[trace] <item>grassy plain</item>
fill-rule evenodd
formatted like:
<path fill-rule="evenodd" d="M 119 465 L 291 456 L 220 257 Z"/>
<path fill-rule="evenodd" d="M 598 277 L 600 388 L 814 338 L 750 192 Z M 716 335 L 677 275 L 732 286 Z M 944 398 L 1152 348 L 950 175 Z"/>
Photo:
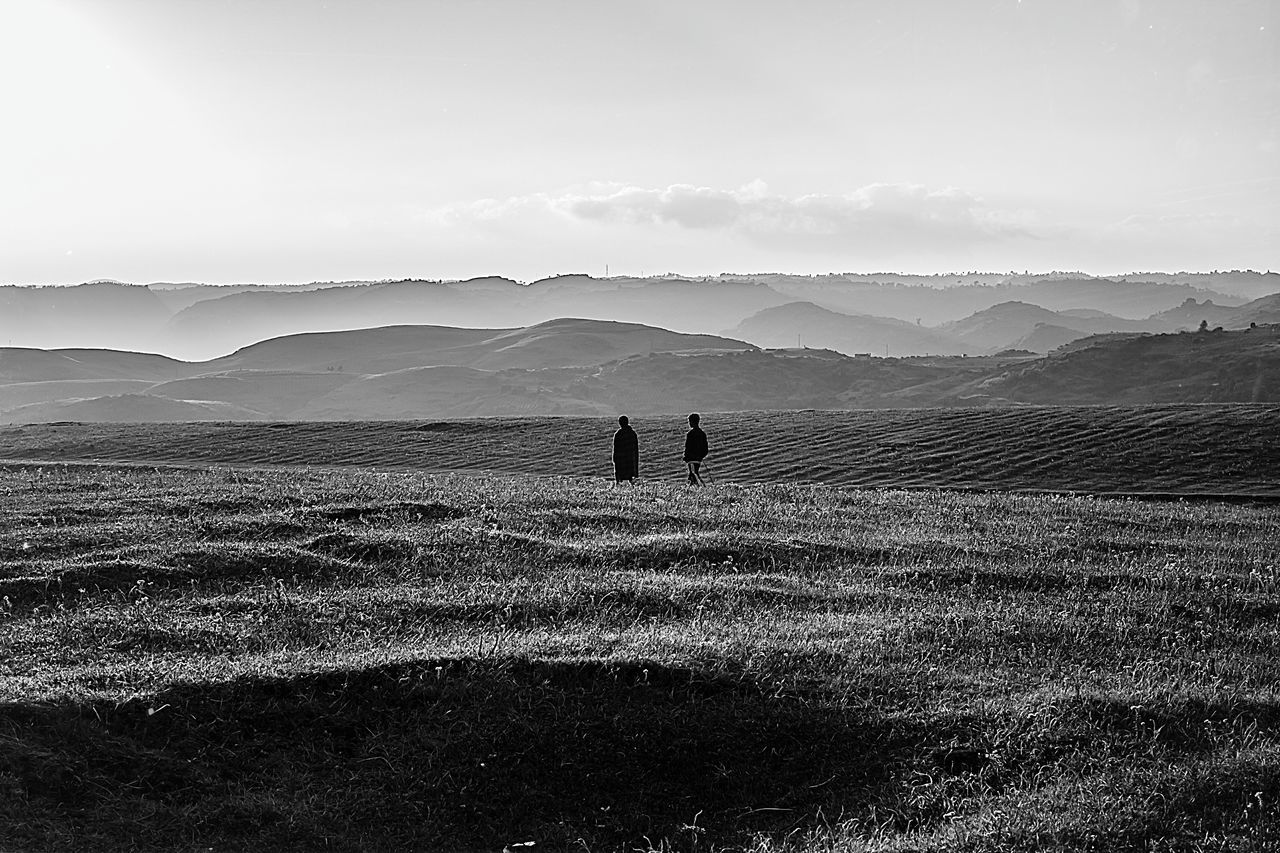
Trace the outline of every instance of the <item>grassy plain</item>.
<path fill-rule="evenodd" d="M 852 486 L 1280 497 L 1280 405 L 1159 405 L 1136 407 L 1056 407 L 720 413 L 703 414 L 713 450 L 709 462 L 713 479 L 743 483 L 810 482 Z M 608 475 L 610 438 L 617 425 L 612 418 L 540 417 L 442 421 L 129 424 L 66 423 L 0 427 L 0 459 L 150 464 L 355 467 L 383 470 L 598 477 Z M 647 480 L 679 480 L 685 423 L 681 416 L 648 417 L 630 413 L 640 437 L 641 476 Z"/>
<path fill-rule="evenodd" d="M 0 473 L 0 850 L 751 850 L 755 851 L 1264 850 L 1280 845 L 1280 514 L 1269 504 L 926 490 L 851 490 L 808 484 L 723 484 L 700 490 L 660 481 L 612 491 L 599 479 L 435 475 L 347 469 L 256 470 L 24 465 Z"/>

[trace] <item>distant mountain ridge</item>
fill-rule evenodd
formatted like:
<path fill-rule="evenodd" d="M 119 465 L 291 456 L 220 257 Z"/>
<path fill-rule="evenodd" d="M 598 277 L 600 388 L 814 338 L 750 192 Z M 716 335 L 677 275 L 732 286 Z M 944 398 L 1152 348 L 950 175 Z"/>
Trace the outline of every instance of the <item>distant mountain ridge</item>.
<path fill-rule="evenodd" d="M 297 335 L 267 340 L 208 362 L 181 362 L 161 356 L 103 350 L 0 349 L 0 422 L 219 420 L 363 420 L 530 415 L 611 415 L 628 412 L 722 411 L 1082 404 L 1126 405 L 1161 402 L 1280 402 L 1280 324 L 1239 330 L 1153 334 L 1140 331 L 1103 334 L 1076 340 L 1042 358 L 1014 352 L 997 355 L 890 358 L 844 355 L 829 349 L 792 348 L 764 350 L 738 339 L 686 334 L 646 326 L 584 319 L 561 319 L 529 327 L 502 330 L 407 326 Z M 823 309 L 802 305 L 797 310 L 808 316 Z"/>
<path fill-rule="evenodd" d="M 688 333 L 713 334 L 740 326 L 755 314 L 801 301 L 837 314 L 897 321 L 921 331 L 888 338 L 890 354 L 944 352 L 939 324 L 956 321 L 1004 302 L 1022 302 L 1074 317 L 1050 324 L 1089 332 L 1077 322 L 1085 312 L 1099 312 L 1126 320 L 1143 320 L 1186 304 L 1212 301 L 1215 312 L 1238 307 L 1260 291 L 1280 292 L 1280 274 L 1232 272 L 1219 274 L 1154 274 L 1123 278 L 1097 278 L 1079 274 L 1031 275 L 969 273 L 946 276 L 912 276 L 903 274 L 804 276 L 773 274 L 598 279 L 583 275 L 558 276 L 526 284 L 492 276 L 460 281 L 317 282 L 304 285 L 241 284 L 221 286 L 178 283 L 135 285 L 104 281 L 69 287 L 0 286 L 0 345 L 49 349 L 71 347 L 144 351 L 197 360 L 215 358 L 258 341 L 295 333 L 348 330 L 400 324 L 467 327 L 520 328 L 567 316 L 638 323 Z M 814 314 L 812 342 L 843 336 L 852 351 L 868 351 L 869 326 L 857 334 L 848 321 Z M 787 322 L 776 317 L 760 322 L 761 340 L 775 340 Z M 1025 328 L 1004 343 L 1030 333 Z M 1212 289 L 1220 281 L 1228 293 Z"/>

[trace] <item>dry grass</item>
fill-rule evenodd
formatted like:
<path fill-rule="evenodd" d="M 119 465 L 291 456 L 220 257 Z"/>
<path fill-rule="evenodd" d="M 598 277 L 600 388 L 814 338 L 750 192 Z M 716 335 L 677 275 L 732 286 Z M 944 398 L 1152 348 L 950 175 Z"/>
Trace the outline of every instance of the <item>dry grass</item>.
<path fill-rule="evenodd" d="M 492 850 L 531 840 L 538 850 L 1201 850 L 1265 849 L 1280 840 L 1280 629 L 1280 517 L 1269 505 L 925 491 L 847 491 L 809 485 L 724 485 L 704 491 L 654 482 L 632 490 L 561 478 L 486 478 L 346 471 L 199 471 L 30 466 L 0 476 L 0 850 Z"/>

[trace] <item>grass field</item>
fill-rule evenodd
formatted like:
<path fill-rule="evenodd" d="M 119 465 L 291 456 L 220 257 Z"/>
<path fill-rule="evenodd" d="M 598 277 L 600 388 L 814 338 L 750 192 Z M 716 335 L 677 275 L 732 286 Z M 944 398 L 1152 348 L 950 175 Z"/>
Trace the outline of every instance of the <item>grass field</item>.
<path fill-rule="evenodd" d="M 269 470 L 23 465 L 0 473 L 0 850 L 751 850 L 761 853 L 930 850 L 1266 850 L 1280 845 L 1280 516 L 1268 502 L 1172 501 L 961 491 L 836 489 L 814 484 L 724 484 L 701 490 L 661 481 L 611 491 L 597 479 L 433 475 L 348 468 Z M 126 459 L 156 433 L 53 427 L 41 440 Z M 206 462 L 233 447 L 223 426 L 182 445 L 151 446 L 157 460 Z M 1207 489 L 1222 490 L 1235 475 L 1274 489 L 1274 451 L 1254 470 L 1223 469 Z M 323 443 L 319 427 L 288 426 L 269 454 Z M 425 435 L 484 434 L 484 424 L 426 430 Z"/>
<path fill-rule="evenodd" d="M 1280 405 L 1164 405 L 1140 407 L 1031 407 L 1015 409 L 937 409 L 897 411 L 710 413 L 703 418 L 713 448 L 709 464 L 712 479 L 741 483 L 816 482 L 841 486 L 1269 496 L 1280 497 Z M 616 423 L 608 418 L 544 418 L 427 422 L 229 424 L 60 424 L 0 427 L 0 462 L 30 460 L 118 462 L 147 464 L 358 467 L 384 470 L 601 477 L 610 475 L 609 446 Z M 670 482 L 682 478 L 683 418 L 632 418 L 640 437 L 642 478 Z"/>

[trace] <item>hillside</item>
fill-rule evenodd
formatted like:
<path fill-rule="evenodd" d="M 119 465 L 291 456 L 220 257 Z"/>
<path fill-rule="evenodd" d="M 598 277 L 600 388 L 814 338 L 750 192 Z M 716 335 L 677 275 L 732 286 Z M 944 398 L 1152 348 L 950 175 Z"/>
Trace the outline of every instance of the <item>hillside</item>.
<path fill-rule="evenodd" d="M 682 334 L 636 324 L 563 318 L 519 330 L 408 326 L 297 335 L 265 341 L 208 362 L 179 362 L 165 357 L 111 351 L 0 349 L 0 421 L 117 420 L 308 418 L 351 419 L 599 411 L 601 403 L 571 398 L 550 389 L 569 386 L 603 364 L 624 358 L 667 352 L 691 353 L 751 350 L 752 345 L 715 336 Z"/>
<path fill-rule="evenodd" d="M 1021 337 L 1010 342 L 1003 350 L 1023 350 L 1028 352 L 1046 354 L 1078 340 L 1089 337 L 1088 333 L 1084 333 L 1077 329 L 1042 322 L 1036 324 L 1032 329 Z"/>
<path fill-rule="evenodd" d="M 936 330 L 892 318 L 855 315 L 829 310 L 809 302 L 794 302 L 761 310 L 723 333 L 728 336 L 742 339 L 763 347 L 784 348 L 800 345 L 813 348 L 834 350 L 849 355 L 864 353 L 899 356 L 921 354 L 959 355 L 968 349 L 963 342 Z"/>
<path fill-rule="evenodd" d="M 265 419 L 264 413 L 216 400 L 180 400 L 149 393 L 131 393 L 120 395 L 30 403 L 10 409 L 4 413 L 5 420 L 11 423 L 40 423 L 63 422 L 96 423 L 145 423 L 258 420 Z"/>
<path fill-rule="evenodd" d="M 638 324 L 568 318 L 562 318 L 523 328 L 509 329 L 475 329 L 433 326 L 396 326 L 340 332 L 302 334 L 267 340 L 205 364 L 212 369 L 327 370 L 372 374 L 425 366 L 458 366 L 492 370 L 512 368 L 531 369 L 596 365 L 632 355 L 669 351 L 710 351 L 751 349 L 749 343 L 708 335 L 690 335 Z"/>
<path fill-rule="evenodd" d="M 187 364 L 164 356 L 104 349 L 68 349 L 48 350 L 6 347 L 0 349 L 0 383 L 75 380 L 160 380 L 183 375 L 190 368 Z"/>
<path fill-rule="evenodd" d="M 1247 299 L 1214 291 L 1212 277 L 1197 280 L 1197 285 L 1168 281 L 1152 281 L 1136 278 L 1097 278 L 1083 275 L 1067 276 L 972 275 L 907 276 L 889 273 L 869 276 L 850 275 L 806 276 L 768 275 L 759 278 L 780 293 L 841 312 L 898 318 L 931 326 L 956 320 L 1005 302 L 1024 302 L 1055 311 L 1088 308 L 1133 321 L 1179 305 L 1187 299 L 1209 299 L 1219 304 L 1241 304 Z"/>
<path fill-rule="evenodd" d="M 1079 337 L 1100 333 L 1137 330 L 1145 327 L 1141 323 L 1095 311 L 1057 312 L 1026 302 L 1011 301 L 1001 303 L 957 321 L 942 324 L 938 330 L 964 342 L 969 351 L 992 352 L 1014 348 L 1023 348 L 1036 352 L 1048 352 L 1057 346 Z M 1033 336 L 1037 327 L 1049 326 L 1055 331 L 1043 333 L 1038 337 Z M 1075 331 L 1075 338 L 1069 335 Z"/>
<path fill-rule="evenodd" d="M 564 316 L 638 323 L 692 333 L 713 333 L 733 327 L 760 311 L 801 300 L 838 313 L 900 320 L 917 328 L 960 319 L 1003 302 L 1022 301 L 1056 311 L 1099 312 L 1135 320 L 1183 305 L 1189 298 L 1231 308 L 1263 293 L 1279 276 L 1232 272 L 1220 274 L 1099 278 L 1081 274 L 1024 275 L 981 273 L 922 276 L 898 274 L 801 276 L 763 273 L 689 279 L 676 276 L 594 278 L 586 275 L 564 275 L 524 284 L 493 276 L 459 281 L 332 281 L 293 285 L 244 283 L 229 285 L 159 282 L 144 286 L 106 280 L 68 287 L 0 286 L 0 345 L 46 349 L 72 347 L 154 352 L 189 360 L 210 360 L 259 341 L 292 334 L 403 325 L 520 328 Z M 928 344 L 913 352 L 941 351 Z M 1253 316 L 1258 323 L 1275 321 Z"/>
<path fill-rule="evenodd" d="M 300 335 L 266 341 L 212 362 L 192 363 L 106 351 L 76 351 L 76 357 L 30 350 L 0 351 L 0 366 L 10 364 L 10 378 L 0 385 L 0 422 L 25 423 L 59 420 L 152 421 L 170 419 L 375 420 L 414 418 L 607 414 L 627 411 L 668 412 L 980 406 L 1280 401 L 1280 388 L 1275 381 L 1280 326 L 1221 332 L 1162 335 L 1114 333 L 1070 340 L 1049 356 L 1037 358 L 1021 349 L 1055 344 L 1056 328 L 1042 324 L 998 356 L 850 357 L 828 349 L 759 350 L 740 341 L 603 321 L 561 320 L 513 331 L 408 327 Z"/>
<path fill-rule="evenodd" d="M 0 286 L 0 342 L 10 347 L 30 347 L 48 349 L 71 347 L 88 348 L 99 347 L 159 351 L 160 331 L 172 313 L 148 287 L 109 282 L 95 282 L 65 287 L 36 287 Z"/>
<path fill-rule="evenodd" d="M 688 281 L 677 279 L 636 280 L 620 279 L 598 280 L 583 276 L 564 276 L 523 285 L 504 279 L 490 278 L 456 282 L 409 281 L 285 291 L 247 291 L 197 303 L 173 315 L 165 333 L 191 351 L 199 350 L 206 357 L 268 338 L 307 332 L 361 329 L 396 324 L 500 328 L 523 327 L 567 317 L 646 324 L 691 333 L 710 333 L 733 323 L 763 307 L 784 302 L 785 298 L 761 285 Z"/>
<path fill-rule="evenodd" d="M 1130 405 L 1156 403 L 1260 402 L 1280 400 L 1280 327 L 1270 326 L 1233 332 L 1184 333 L 1108 339 L 1094 346 L 1083 346 L 1014 367 L 975 384 L 983 393 L 1027 403 Z"/>

